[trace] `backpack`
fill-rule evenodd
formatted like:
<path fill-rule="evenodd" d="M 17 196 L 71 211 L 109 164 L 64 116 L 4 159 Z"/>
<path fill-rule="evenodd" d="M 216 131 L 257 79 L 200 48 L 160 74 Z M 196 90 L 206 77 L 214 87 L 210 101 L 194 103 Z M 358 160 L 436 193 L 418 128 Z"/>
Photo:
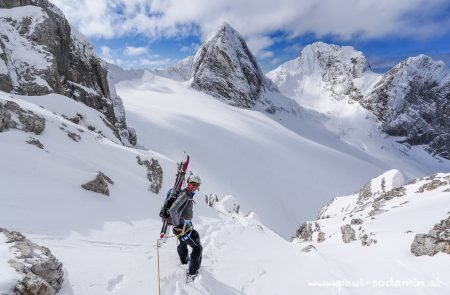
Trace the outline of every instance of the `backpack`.
<path fill-rule="evenodd" d="M 170 217 L 169 210 L 177 198 L 183 190 L 179 190 L 179 191 L 172 195 L 172 189 L 169 189 L 169 191 L 167 193 L 165 201 L 163 205 L 159 214 L 160 217 L 162 218 L 169 219 Z"/>

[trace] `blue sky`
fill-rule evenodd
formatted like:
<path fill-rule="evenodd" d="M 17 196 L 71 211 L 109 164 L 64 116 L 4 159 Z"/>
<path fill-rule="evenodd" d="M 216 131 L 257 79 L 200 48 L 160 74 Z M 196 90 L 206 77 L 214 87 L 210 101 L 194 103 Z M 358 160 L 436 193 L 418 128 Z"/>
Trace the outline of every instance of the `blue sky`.
<path fill-rule="evenodd" d="M 200 45 L 222 23 L 226 21 L 242 34 L 246 39 L 250 48 L 258 60 L 262 69 L 266 72 L 286 61 L 296 58 L 300 53 L 303 47 L 315 41 L 321 41 L 341 45 L 350 45 L 363 52 L 374 70 L 378 72 L 385 72 L 397 63 L 410 56 L 415 56 L 422 53 L 450 64 L 450 0 L 280 0 L 274 1 L 258 0 L 97 0 L 50 0 L 62 10 L 73 27 L 85 35 L 95 46 L 98 54 L 105 59 L 125 68 L 159 68 L 168 66 L 187 56 L 194 54 Z"/>

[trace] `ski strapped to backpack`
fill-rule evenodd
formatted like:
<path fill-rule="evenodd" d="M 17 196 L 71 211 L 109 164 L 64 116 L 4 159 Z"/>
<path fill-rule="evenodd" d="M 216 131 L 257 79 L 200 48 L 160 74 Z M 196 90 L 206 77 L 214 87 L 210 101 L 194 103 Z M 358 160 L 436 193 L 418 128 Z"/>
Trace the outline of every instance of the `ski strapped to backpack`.
<path fill-rule="evenodd" d="M 186 161 L 181 161 L 178 165 L 178 169 L 175 181 L 173 188 L 169 191 L 168 195 L 160 212 L 160 217 L 163 218 L 163 225 L 160 234 L 160 238 L 164 238 L 166 236 L 170 218 L 169 210 L 172 205 L 178 196 L 181 190 L 182 185 L 184 181 L 189 162 L 189 155 L 187 155 Z"/>

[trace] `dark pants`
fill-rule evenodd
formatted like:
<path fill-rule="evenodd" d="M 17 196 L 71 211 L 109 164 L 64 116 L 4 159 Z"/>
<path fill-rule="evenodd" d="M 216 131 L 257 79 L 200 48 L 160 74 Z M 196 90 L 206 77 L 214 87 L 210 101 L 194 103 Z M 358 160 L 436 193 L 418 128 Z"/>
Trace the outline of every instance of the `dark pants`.
<path fill-rule="evenodd" d="M 194 229 L 192 229 L 192 232 L 189 238 L 184 241 L 181 239 L 182 237 L 179 238 L 179 244 L 177 248 L 178 253 L 182 264 L 185 264 L 189 261 L 189 269 L 189 274 L 196 274 L 201 265 L 202 255 L 202 247 L 200 242 L 200 238 L 198 232 Z M 191 255 L 190 257 L 190 262 L 188 258 L 188 244 L 192 249 Z"/>

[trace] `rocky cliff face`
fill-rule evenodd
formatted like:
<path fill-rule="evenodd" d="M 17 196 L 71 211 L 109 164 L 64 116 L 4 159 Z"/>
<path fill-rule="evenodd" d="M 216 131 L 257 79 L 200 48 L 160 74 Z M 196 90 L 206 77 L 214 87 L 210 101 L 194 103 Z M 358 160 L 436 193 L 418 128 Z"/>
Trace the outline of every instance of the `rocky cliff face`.
<path fill-rule="evenodd" d="M 412 145 L 424 145 L 431 154 L 450 159 L 450 77 L 448 67 L 442 62 L 437 62 L 424 55 L 411 57 L 397 65 L 390 71 L 384 75 L 374 88 L 361 102 L 363 106 L 370 110 L 378 117 L 382 124 L 382 129 L 389 135 L 401 137 L 400 141 Z"/>
<path fill-rule="evenodd" d="M 46 0 L 5 0 L 0 2 L 0 90 L 23 95 L 42 95 L 52 93 L 57 93 L 70 97 L 95 109 L 106 115 L 117 135 L 124 144 L 135 144 L 135 132 L 126 126 L 125 117 L 121 100 L 115 93 L 114 86 L 108 83 L 107 67 L 94 53 L 93 46 L 78 33 L 71 28 L 61 11 L 55 6 Z"/>
<path fill-rule="evenodd" d="M 197 52 L 194 59 L 192 67 L 192 87 L 199 90 L 224 100 L 231 105 L 246 108 L 254 106 L 259 97 L 265 90 L 268 83 L 242 36 L 229 25 L 224 23 L 217 31 L 213 37 L 203 44 Z"/>

